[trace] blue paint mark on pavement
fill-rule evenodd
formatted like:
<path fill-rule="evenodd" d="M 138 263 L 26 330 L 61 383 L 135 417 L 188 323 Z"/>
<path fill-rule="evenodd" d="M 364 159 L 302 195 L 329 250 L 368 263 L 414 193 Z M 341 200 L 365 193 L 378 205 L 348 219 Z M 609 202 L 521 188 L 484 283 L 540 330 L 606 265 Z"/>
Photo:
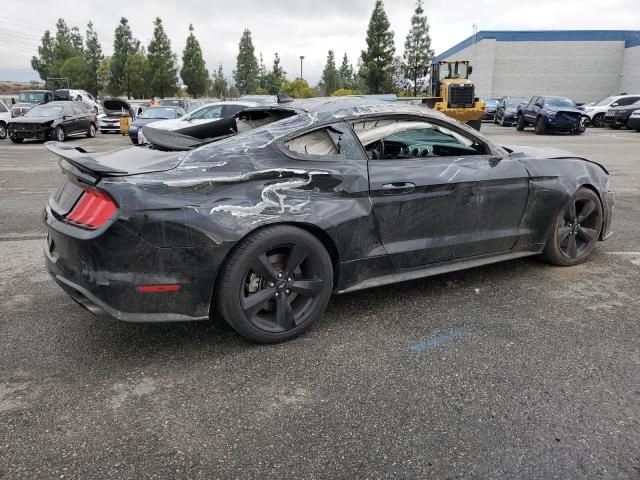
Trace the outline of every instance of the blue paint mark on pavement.
<path fill-rule="evenodd" d="M 466 327 L 461 327 L 452 330 L 446 334 L 434 337 L 425 342 L 415 343 L 410 347 L 411 351 L 415 353 L 436 348 L 447 342 L 451 341 L 459 337 L 475 332 L 474 328 Z"/>

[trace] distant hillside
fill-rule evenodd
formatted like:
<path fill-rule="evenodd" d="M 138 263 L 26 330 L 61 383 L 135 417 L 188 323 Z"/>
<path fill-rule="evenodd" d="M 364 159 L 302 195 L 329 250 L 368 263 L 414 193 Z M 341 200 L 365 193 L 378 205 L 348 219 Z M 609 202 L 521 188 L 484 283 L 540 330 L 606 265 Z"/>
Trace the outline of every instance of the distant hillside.
<path fill-rule="evenodd" d="M 0 81 L 0 95 L 17 95 L 19 91 L 27 89 L 35 89 L 42 88 L 42 84 L 27 83 L 19 82 L 10 82 Z"/>

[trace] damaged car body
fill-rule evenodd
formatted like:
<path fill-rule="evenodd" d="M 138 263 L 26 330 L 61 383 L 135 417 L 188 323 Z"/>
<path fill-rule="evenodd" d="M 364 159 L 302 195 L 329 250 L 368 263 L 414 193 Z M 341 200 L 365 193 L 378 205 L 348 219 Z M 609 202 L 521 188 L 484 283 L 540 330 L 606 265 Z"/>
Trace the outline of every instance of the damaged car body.
<path fill-rule="evenodd" d="M 48 229 L 45 251 L 47 267 L 57 283 L 84 307 L 127 321 L 169 321 L 205 319 L 219 314 L 241 335 L 258 342 L 279 342 L 303 332 L 322 314 L 332 293 L 342 293 L 541 253 L 549 263 L 572 266 L 588 258 L 597 241 L 609 237 L 613 202 L 606 170 L 598 164 L 561 151 L 495 145 L 474 130 L 427 108 L 355 98 L 301 100 L 284 105 L 250 108 L 238 114 L 234 130 L 208 142 L 165 131 L 161 149 L 135 147 L 98 155 L 53 142 L 47 147 L 59 156 L 65 181 L 48 202 L 44 216 Z"/>

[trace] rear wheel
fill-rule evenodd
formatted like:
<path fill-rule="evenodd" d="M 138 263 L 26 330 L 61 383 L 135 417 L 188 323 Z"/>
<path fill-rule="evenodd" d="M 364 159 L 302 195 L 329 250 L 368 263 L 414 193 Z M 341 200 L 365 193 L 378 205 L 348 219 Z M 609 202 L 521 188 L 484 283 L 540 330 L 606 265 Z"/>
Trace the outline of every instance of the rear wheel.
<path fill-rule="evenodd" d="M 543 117 L 538 117 L 535 127 L 535 133 L 538 135 L 542 135 L 546 133 L 546 128 Z"/>
<path fill-rule="evenodd" d="M 87 138 L 94 138 L 96 135 L 96 128 L 94 124 L 92 123 L 91 123 L 88 129 L 86 134 Z"/>
<path fill-rule="evenodd" d="M 66 135 L 64 130 L 62 126 L 58 126 L 55 130 L 55 137 L 58 142 L 64 142 Z"/>
<path fill-rule="evenodd" d="M 330 298 L 333 281 L 333 269 L 331 259 L 321 242 L 307 231 L 291 226 L 276 226 L 266 228 L 252 235 L 240 243 L 223 267 L 217 289 L 218 305 L 223 317 L 238 333 L 251 340 L 261 343 L 273 343 L 289 339 L 305 331 L 322 315 Z"/>
<path fill-rule="evenodd" d="M 523 115 L 518 115 L 517 120 L 516 127 L 517 131 L 524 131 L 525 125 Z"/>
<path fill-rule="evenodd" d="M 603 218 L 602 206 L 598 197 L 592 190 L 582 187 L 574 194 L 569 203 L 563 210 L 555 221 L 553 229 L 548 239 L 542 255 L 545 260 L 555 265 L 566 266 L 576 265 L 586 260 L 594 249 L 602 228 Z"/>

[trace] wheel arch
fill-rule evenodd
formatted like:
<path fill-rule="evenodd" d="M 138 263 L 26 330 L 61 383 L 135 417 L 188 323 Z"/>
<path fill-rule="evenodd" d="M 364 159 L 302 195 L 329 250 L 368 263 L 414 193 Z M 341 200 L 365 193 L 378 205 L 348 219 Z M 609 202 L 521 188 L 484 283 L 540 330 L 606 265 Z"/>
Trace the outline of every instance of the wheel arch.
<path fill-rule="evenodd" d="M 577 188 L 586 188 L 590 190 L 595 194 L 599 201 L 602 209 L 603 216 L 603 225 L 599 234 L 599 240 L 603 240 L 603 235 L 606 218 L 604 218 L 607 214 L 605 210 L 603 200 L 601 195 L 598 189 L 593 185 L 589 183 L 584 183 Z"/>
<path fill-rule="evenodd" d="M 215 305 L 214 306 L 215 292 L 219 284 L 222 271 L 225 264 L 241 242 L 250 236 L 267 228 L 282 226 L 292 226 L 308 232 L 321 242 L 327 251 L 331 259 L 333 270 L 333 286 L 338 285 L 340 277 L 340 257 L 338 249 L 332 236 L 319 226 L 305 222 L 285 221 L 277 222 L 267 223 L 249 231 L 235 242 L 234 246 L 228 250 L 220 263 L 220 267 L 216 273 L 212 289 L 211 313 L 214 313 Z"/>

